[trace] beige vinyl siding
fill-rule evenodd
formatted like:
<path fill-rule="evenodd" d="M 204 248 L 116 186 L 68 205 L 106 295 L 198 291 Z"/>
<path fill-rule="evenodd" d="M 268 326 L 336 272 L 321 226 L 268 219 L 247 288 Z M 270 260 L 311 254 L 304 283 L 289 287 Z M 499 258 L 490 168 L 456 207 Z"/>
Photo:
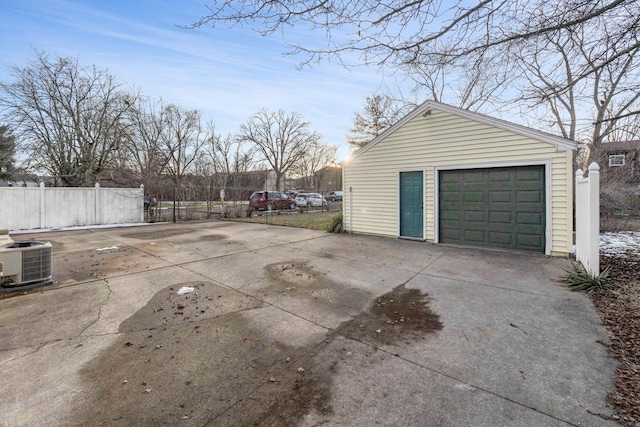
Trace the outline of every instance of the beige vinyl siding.
<path fill-rule="evenodd" d="M 436 220 L 436 168 L 457 166 L 464 167 L 474 166 L 483 167 L 536 162 L 546 162 L 550 163 L 551 191 L 552 254 L 566 255 L 571 251 L 572 229 L 572 190 L 571 151 L 557 151 L 555 145 L 435 109 L 426 117 L 419 115 L 405 123 L 376 144 L 358 153 L 344 166 L 344 182 L 345 195 L 343 204 L 346 228 L 352 227 L 352 232 L 392 236 L 398 236 L 398 175 L 400 171 L 424 171 L 425 207 L 425 237 L 427 241 L 435 242 Z"/>

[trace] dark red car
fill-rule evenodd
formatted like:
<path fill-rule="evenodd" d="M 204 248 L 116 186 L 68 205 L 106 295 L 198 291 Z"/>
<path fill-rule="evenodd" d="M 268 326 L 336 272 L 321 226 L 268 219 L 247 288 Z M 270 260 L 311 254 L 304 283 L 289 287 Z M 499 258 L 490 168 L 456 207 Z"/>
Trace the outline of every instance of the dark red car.
<path fill-rule="evenodd" d="M 249 197 L 249 205 L 251 209 L 260 210 L 294 209 L 297 207 L 294 200 L 284 193 L 272 191 L 256 191 Z"/>

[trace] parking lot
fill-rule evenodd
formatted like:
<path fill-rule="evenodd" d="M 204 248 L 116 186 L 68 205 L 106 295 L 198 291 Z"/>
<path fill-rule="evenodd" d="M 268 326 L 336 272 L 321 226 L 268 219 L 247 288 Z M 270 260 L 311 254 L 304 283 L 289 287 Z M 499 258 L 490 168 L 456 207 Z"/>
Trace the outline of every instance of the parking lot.
<path fill-rule="evenodd" d="M 0 300 L 0 426 L 77 425 L 356 425 L 533 426 L 567 425 L 600 426 L 610 424 L 606 396 L 613 388 L 614 363 L 601 343 L 608 339 L 590 302 L 583 294 L 570 292 L 556 282 L 569 260 L 535 255 L 450 247 L 402 240 L 223 221 L 197 221 L 185 223 L 12 235 L 13 240 L 39 240 L 52 242 L 54 285 Z"/>

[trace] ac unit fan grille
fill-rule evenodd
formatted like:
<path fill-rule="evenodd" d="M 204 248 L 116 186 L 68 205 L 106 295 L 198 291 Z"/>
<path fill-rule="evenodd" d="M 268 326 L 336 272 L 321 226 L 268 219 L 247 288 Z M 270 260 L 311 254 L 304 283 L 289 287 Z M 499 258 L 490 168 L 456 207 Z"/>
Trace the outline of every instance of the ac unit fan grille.
<path fill-rule="evenodd" d="M 22 282 L 28 282 L 37 281 L 49 278 L 51 275 L 51 247 L 44 247 L 31 250 L 22 251 Z"/>

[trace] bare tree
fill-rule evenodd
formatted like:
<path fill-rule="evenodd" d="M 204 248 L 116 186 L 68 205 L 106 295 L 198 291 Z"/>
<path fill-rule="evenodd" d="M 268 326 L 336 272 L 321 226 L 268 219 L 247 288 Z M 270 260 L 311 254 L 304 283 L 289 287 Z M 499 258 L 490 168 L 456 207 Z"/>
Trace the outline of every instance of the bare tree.
<path fill-rule="evenodd" d="M 255 150 L 252 148 L 247 149 L 244 141 L 239 140 L 229 135 L 223 139 L 220 135 L 215 133 L 214 127 L 210 124 L 210 132 L 207 140 L 206 149 L 208 154 L 212 160 L 213 171 L 217 178 L 217 184 L 220 189 L 226 189 L 230 182 L 232 182 L 234 175 L 250 170 L 254 163 L 254 156 Z"/>
<path fill-rule="evenodd" d="M 297 175 L 301 177 L 304 183 L 304 188 L 319 191 L 320 184 L 322 177 L 322 169 L 335 163 L 338 157 L 336 157 L 338 146 L 318 143 L 312 145 L 306 156 L 302 157 L 299 163 L 295 169 Z"/>
<path fill-rule="evenodd" d="M 6 180 L 12 178 L 15 167 L 16 138 L 7 125 L 2 125 L 0 128 L 0 179 Z"/>
<path fill-rule="evenodd" d="M 597 144 L 598 138 L 614 128 L 610 122 L 627 116 L 640 114 L 640 107 L 620 99 L 620 93 L 603 86 L 615 84 L 620 89 L 620 83 L 605 77 L 621 67 L 640 50 L 640 3 L 636 0 L 479 0 L 475 3 L 464 0 L 454 0 L 445 4 L 441 0 L 355 1 L 346 0 L 301 2 L 250 0 L 220 0 L 194 26 L 223 24 L 248 26 L 265 35 L 281 30 L 287 40 L 288 27 L 323 32 L 328 42 L 317 45 L 308 37 L 303 44 L 290 42 L 291 53 L 301 54 L 303 65 L 327 58 L 338 58 L 345 66 L 364 64 L 396 69 L 415 80 L 434 99 L 441 100 L 475 110 L 488 107 L 513 111 L 514 98 L 504 99 L 512 89 L 529 83 L 519 73 L 524 71 L 515 66 L 517 61 L 533 61 L 531 54 L 549 43 L 588 35 L 579 56 L 583 62 L 571 64 L 571 78 L 553 81 L 554 92 L 563 96 L 584 84 L 600 102 L 603 92 L 612 93 L 616 108 L 609 113 L 600 114 L 610 108 L 596 108 L 593 115 L 580 104 L 576 112 L 564 116 L 566 108 L 559 99 L 545 104 L 554 117 L 555 130 L 561 132 L 557 120 L 558 111 L 562 110 L 565 130 L 571 120 L 570 115 L 575 113 L 575 124 L 588 120 L 595 123 L 591 138 Z M 539 61 L 543 76 L 556 66 L 554 62 Z M 528 70 L 537 88 L 547 85 Z M 516 102 L 522 107 L 522 99 L 515 98 Z"/>
<path fill-rule="evenodd" d="M 283 176 L 296 167 L 304 156 L 308 155 L 313 146 L 322 138 L 318 132 L 309 130 L 309 122 L 303 121 L 302 115 L 297 112 L 287 113 L 282 110 L 271 112 L 262 110 L 255 114 L 245 123 L 241 125 L 237 137 L 237 141 L 246 142 L 254 145 L 261 159 L 267 163 L 274 172 L 276 177 L 275 185 L 279 190 Z"/>
<path fill-rule="evenodd" d="M 160 194 L 160 180 L 166 166 L 168 159 L 163 151 L 163 136 L 166 131 L 163 127 L 167 124 L 164 118 L 164 105 L 162 101 L 140 96 L 127 115 L 130 125 L 126 142 L 120 150 L 120 168 L 129 170 L 138 182 L 144 184 L 146 193 L 157 196 Z"/>
<path fill-rule="evenodd" d="M 640 72 L 639 49 L 633 50 L 619 57 L 620 41 L 614 38 L 604 37 L 597 31 L 606 31 L 608 23 L 597 17 L 577 31 L 546 34 L 535 43 L 529 43 L 513 60 L 522 71 L 520 75 L 526 84 L 521 85 L 521 98 L 530 110 L 537 111 L 546 125 L 566 138 L 584 141 L 589 146 L 586 161 L 597 160 L 603 143 L 615 139 L 618 127 L 624 124 L 623 118 L 635 116 L 626 112 L 637 110 L 640 99 Z M 592 118 L 584 117 L 588 113 Z M 583 78 L 586 73 L 589 77 Z"/>
<path fill-rule="evenodd" d="M 379 135 L 385 130 L 395 123 L 399 119 L 406 108 L 399 102 L 395 100 L 390 96 L 385 94 L 374 94 L 367 97 L 363 109 L 363 113 L 355 112 L 353 120 L 353 126 L 350 130 L 351 134 L 347 138 L 349 144 L 353 147 L 357 149 L 364 147 L 368 142 Z"/>
<path fill-rule="evenodd" d="M 44 53 L 37 53 L 26 67 L 11 66 L 11 73 L 15 80 L 10 83 L 0 82 L 0 105 L 6 112 L 5 119 L 10 123 L 21 140 L 28 156 L 26 162 L 28 166 L 46 171 L 60 180 L 65 186 L 89 186 L 95 183 L 97 175 L 109 164 L 113 153 L 126 137 L 127 131 L 124 117 L 135 100 L 131 94 L 123 90 L 111 75 L 94 67 L 82 68 L 75 58 L 56 58 L 52 60 Z"/>
<path fill-rule="evenodd" d="M 615 20 L 615 34 L 632 40 L 636 48 L 640 45 L 638 34 L 640 6 L 636 0 L 480 0 L 474 3 L 463 0 L 453 0 L 444 5 L 440 0 L 354 1 L 347 0 L 295 2 L 282 0 L 221 0 L 208 7 L 208 14 L 200 18 L 192 27 L 220 24 L 248 26 L 264 36 L 278 31 L 285 33 L 292 26 L 321 31 L 329 42 L 318 46 L 290 43 L 293 52 L 306 54 L 306 63 L 330 56 L 346 60 L 349 53 L 356 53 L 358 60 L 368 64 L 406 67 L 423 56 L 432 54 L 449 59 L 481 54 L 491 49 L 505 50 L 535 37 L 566 30 L 572 31 L 598 17 Z"/>
<path fill-rule="evenodd" d="M 171 103 L 163 107 L 162 122 L 162 132 L 160 140 L 165 162 L 165 169 L 177 190 L 182 190 L 183 179 L 189 170 L 192 164 L 198 157 L 199 152 L 206 138 L 200 122 L 201 114 L 198 110 L 186 110 Z M 175 194 L 180 199 L 181 193 Z"/>

